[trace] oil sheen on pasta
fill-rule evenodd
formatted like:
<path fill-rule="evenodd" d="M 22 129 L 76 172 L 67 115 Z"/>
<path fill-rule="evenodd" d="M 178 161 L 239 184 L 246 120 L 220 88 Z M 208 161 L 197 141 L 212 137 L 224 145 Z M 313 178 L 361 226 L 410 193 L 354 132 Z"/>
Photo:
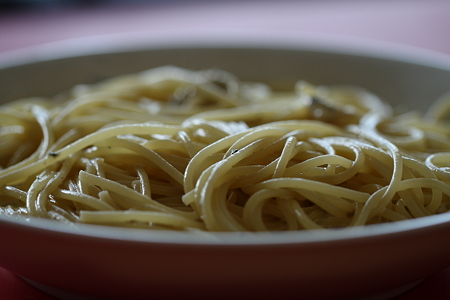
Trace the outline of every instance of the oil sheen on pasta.
<path fill-rule="evenodd" d="M 219 70 L 192 71 L 168 66 L 116 78 L 94 85 L 81 85 L 54 99 L 32 98 L 17 100 L 0 107 L 0 213 L 28 218 L 37 217 L 62 221 L 154 229 L 227 231 L 274 231 L 348 227 L 418 218 L 449 211 L 450 205 L 450 127 L 444 120 L 450 108 L 450 96 L 444 96 L 436 101 L 425 114 L 414 112 L 399 114 L 370 92 L 354 86 L 314 86 L 300 80 L 290 92 L 274 91 L 263 83 L 242 82 L 232 74 Z"/>

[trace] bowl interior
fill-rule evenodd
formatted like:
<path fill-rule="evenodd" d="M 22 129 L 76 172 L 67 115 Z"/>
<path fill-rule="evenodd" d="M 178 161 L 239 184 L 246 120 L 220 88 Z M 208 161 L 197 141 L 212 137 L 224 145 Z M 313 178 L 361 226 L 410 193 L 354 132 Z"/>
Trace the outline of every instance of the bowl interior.
<path fill-rule="evenodd" d="M 175 65 L 191 69 L 220 68 L 233 73 L 243 80 L 266 82 L 277 89 L 290 89 L 299 78 L 315 84 L 352 84 L 368 89 L 395 106 L 405 106 L 411 109 L 425 110 L 432 101 L 450 89 L 450 59 L 413 49 L 389 45 L 376 50 L 367 50 L 371 47 L 365 41 L 312 43 L 300 40 L 290 40 L 275 44 L 262 42 L 239 42 L 219 44 L 215 43 L 183 44 L 169 46 L 145 43 L 139 43 L 134 47 L 123 48 L 118 40 L 103 47 L 103 51 L 86 51 L 89 47 L 77 47 L 85 51 L 71 51 L 69 55 L 66 47 L 44 47 L 38 51 L 30 51 L 21 58 L 28 58 L 28 63 L 23 64 L 24 59 L 11 63 L 6 57 L 0 58 L 0 103 L 14 99 L 32 96 L 52 96 L 81 83 L 93 83 L 117 75 L 141 71 L 150 68 L 166 65 Z"/>

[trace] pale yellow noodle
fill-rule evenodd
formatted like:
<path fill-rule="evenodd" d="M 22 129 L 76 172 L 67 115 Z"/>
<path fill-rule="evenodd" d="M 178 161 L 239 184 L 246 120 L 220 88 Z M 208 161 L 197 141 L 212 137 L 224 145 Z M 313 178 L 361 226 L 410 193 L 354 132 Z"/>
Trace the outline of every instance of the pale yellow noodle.
<path fill-rule="evenodd" d="M 82 211 L 80 214 L 80 220 L 81 222 L 105 224 L 112 223 L 126 223 L 131 221 L 156 223 L 162 225 L 166 225 L 181 228 L 190 227 L 200 229 L 204 229 L 203 223 L 194 220 L 167 213 L 157 212 L 145 212 L 128 210 L 130 211 L 115 211 L 111 212 L 107 211 Z"/>

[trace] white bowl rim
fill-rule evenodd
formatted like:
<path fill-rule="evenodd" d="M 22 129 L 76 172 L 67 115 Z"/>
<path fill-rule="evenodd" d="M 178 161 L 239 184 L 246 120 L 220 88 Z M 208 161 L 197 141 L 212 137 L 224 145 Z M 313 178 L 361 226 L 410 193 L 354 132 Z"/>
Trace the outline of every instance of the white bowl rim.
<path fill-rule="evenodd" d="M 98 35 L 67 39 L 6 51 L 0 54 L 0 69 L 17 66 L 23 64 L 81 56 L 155 49 L 212 48 L 255 48 L 289 50 L 307 50 L 385 59 L 448 70 L 450 70 L 450 54 L 443 53 L 428 49 L 385 41 L 333 34 L 300 32 L 284 30 L 268 29 L 246 29 L 199 29 L 194 31 L 186 29 L 173 29 L 149 31 L 140 31 L 124 33 Z"/>
<path fill-rule="evenodd" d="M 47 43 L 0 53 L 0 69 L 32 63 L 80 56 L 145 50 L 197 48 L 253 48 L 291 50 L 306 50 L 344 54 L 385 59 L 426 66 L 450 71 L 450 55 L 424 49 L 392 43 L 338 35 L 301 33 L 283 30 L 209 30 L 205 29 L 194 32 L 179 30 L 162 30 L 151 32 L 137 32 L 86 37 Z M 446 213 L 412 220 L 335 230 L 296 231 L 279 233 L 215 232 L 185 232 L 121 228 L 97 225 L 64 223 L 48 219 L 13 217 L 0 214 L 0 225 L 5 224 L 28 230 L 35 230 L 52 234 L 65 234 L 83 237 L 136 242 L 193 245 L 234 245 L 243 246 L 256 245 L 305 244 L 338 241 L 343 242 L 389 235 L 400 235 L 409 232 L 429 230 L 435 227 L 450 227 L 450 214 Z"/>
<path fill-rule="evenodd" d="M 43 233 L 56 236 L 60 234 L 68 235 L 72 237 L 92 238 L 110 240 L 156 244 L 201 245 L 231 245 L 240 246 L 263 245 L 279 245 L 310 244 L 337 242 L 351 243 L 356 240 L 368 240 L 393 236 L 413 235 L 418 232 L 425 232 L 432 231 L 436 228 L 443 228 L 450 231 L 450 212 L 436 215 L 410 220 L 340 229 L 306 230 L 279 232 L 214 232 L 194 231 L 190 232 L 184 231 L 157 230 L 126 228 L 98 225 L 62 222 L 48 219 L 18 217 L 5 215 L 0 215 L 0 227 L 4 224 L 18 229 Z"/>

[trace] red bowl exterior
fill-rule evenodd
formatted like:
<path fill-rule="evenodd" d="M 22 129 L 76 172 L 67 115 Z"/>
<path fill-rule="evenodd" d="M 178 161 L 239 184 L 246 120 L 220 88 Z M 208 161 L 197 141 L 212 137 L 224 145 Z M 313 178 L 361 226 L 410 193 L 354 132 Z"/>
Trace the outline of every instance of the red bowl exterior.
<path fill-rule="evenodd" d="M 113 299 L 172 299 L 176 298 L 209 299 L 280 298 L 323 299 L 344 299 L 377 293 L 423 279 L 450 265 L 450 239 L 446 239 L 450 231 L 450 223 L 404 232 L 328 241 L 295 242 L 280 244 L 188 244 L 160 243 L 141 241 L 127 241 L 56 232 L 21 225 L 5 223 L 0 225 L 0 234 L 7 243 L 3 243 L 0 252 L 0 265 L 21 276 L 39 283 L 81 294 Z"/>

